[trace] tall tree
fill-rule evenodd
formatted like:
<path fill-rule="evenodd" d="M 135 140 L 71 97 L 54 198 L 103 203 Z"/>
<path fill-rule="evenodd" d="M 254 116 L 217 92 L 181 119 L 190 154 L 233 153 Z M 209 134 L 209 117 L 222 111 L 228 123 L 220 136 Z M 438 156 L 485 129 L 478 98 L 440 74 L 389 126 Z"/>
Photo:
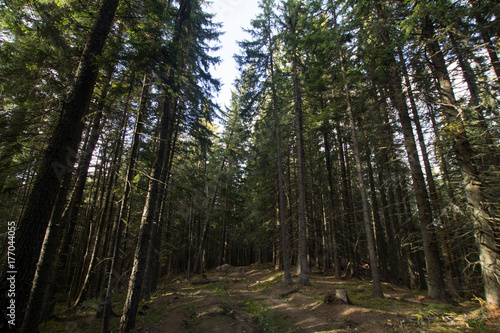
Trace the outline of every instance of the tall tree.
<path fill-rule="evenodd" d="M 255 76 L 255 84 L 264 85 L 259 88 L 264 90 L 266 86 L 271 88 L 271 97 L 272 101 L 271 106 L 274 119 L 274 123 L 276 146 L 276 158 L 278 191 L 278 204 L 279 222 L 281 233 L 281 249 L 284 274 L 284 282 L 288 284 L 292 283 L 290 268 L 288 249 L 288 236 L 286 215 L 286 206 L 284 194 L 281 145 L 279 101 L 278 99 L 275 58 L 276 48 L 276 37 L 272 35 L 275 24 L 275 19 L 273 11 L 274 1 L 270 0 L 261 1 L 260 7 L 263 12 L 256 17 L 252 22 L 253 30 L 247 30 L 251 33 L 255 40 L 241 42 L 240 44 L 244 49 L 245 55 L 238 57 L 240 66 L 245 64 L 253 69 L 257 69 Z M 259 63 L 263 63 L 265 65 L 259 68 Z M 259 79 L 264 79 L 263 83 L 259 83 Z M 266 50 L 263 52 L 259 50 Z"/>
<path fill-rule="evenodd" d="M 119 0 L 104 0 L 83 52 L 71 89 L 66 98 L 62 103 L 60 120 L 52 135 L 47 147 L 24 213 L 18 224 L 16 244 L 16 281 L 18 288 L 16 296 L 16 324 L 20 325 L 29 296 L 29 292 L 34 275 L 44 237 L 56 199 L 63 175 L 68 172 L 72 171 L 75 160 L 74 156 L 79 144 L 84 126 L 83 118 L 87 111 L 98 73 L 98 64 L 97 57 L 101 54 L 111 26 Z M 11 268 L 5 270 L 0 282 L 0 289 L 3 294 L 7 294 L 9 287 L 8 279 L 11 275 Z M 3 313 L 3 321 L 7 319 L 5 311 Z M 2 311 L 8 308 L 6 302 Z M 7 327 L 7 323 L 2 324 Z"/>
<path fill-rule="evenodd" d="M 301 28 L 301 17 L 304 11 L 304 5 L 301 1 L 289 0 L 284 4 L 284 23 L 287 30 L 287 35 L 290 42 L 290 54 L 292 65 L 293 97 L 293 105 L 295 116 L 295 130 L 297 150 L 298 196 L 299 246 L 299 262 L 297 266 L 300 274 L 300 283 L 304 285 L 309 285 L 309 270 L 307 246 L 306 202 L 305 171 L 303 132 L 302 95 L 300 83 L 298 44 L 299 38 L 299 31 Z"/>
<path fill-rule="evenodd" d="M 474 221 L 474 229 L 477 245 L 479 249 L 481 266 L 487 304 L 497 309 L 500 305 L 500 284 L 498 278 L 499 266 L 499 253 L 494 231 L 492 217 L 485 207 L 481 180 L 476 166 L 473 159 L 474 154 L 465 129 L 466 120 L 461 113 L 457 111 L 459 105 L 456 100 L 444 57 L 439 44 L 435 37 L 434 23 L 430 16 L 424 16 L 422 20 L 422 31 L 433 67 L 433 74 L 437 80 L 439 95 L 441 99 L 442 111 L 446 121 L 451 130 L 452 142 L 463 179 L 463 184 L 472 217 Z"/>
<path fill-rule="evenodd" d="M 119 259 L 119 253 L 121 246 L 122 235 L 126 217 L 132 184 L 135 175 L 134 169 L 139 148 L 141 132 L 144 126 L 144 116 L 149 97 L 150 83 L 147 72 L 145 73 L 143 79 L 141 97 L 135 125 L 132 144 L 130 150 L 130 155 L 127 168 L 123 195 L 120 203 L 113 233 L 113 244 L 111 252 L 111 261 L 108 269 L 108 273 L 105 300 L 103 307 L 103 326 L 102 331 L 107 332 L 109 328 L 109 320 L 112 312 L 111 305 L 114 282 L 114 272 L 117 267 L 117 263 Z"/>
<path fill-rule="evenodd" d="M 159 225 L 161 217 L 160 213 L 165 192 L 164 187 L 171 164 L 169 160 L 173 153 L 172 145 L 174 134 L 177 130 L 175 124 L 178 117 L 183 120 L 192 132 L 208 132 L 204 123 L 210 120 L 213 104 L 207 99 L 211 89 L 218 87 L 218 81 L 211 78 L 207 71 L 208 66 L 217 62 L 217 58 L 209 57 L 207 53 L 206 41 L 216 40 L 219 35 L 210 21 L 211 16 L 203 12 L 200 1 L 182 0 L 179 5 L 171 33 L 172 38 L 167 44 L 167 50 L 171 57 L 163 71 L 159 73 L 163 85 L 164 97 L 160 109 L 158 148 L 156 152 L 140 227 L 139 236 L 134 258 L 127 297 L 120 323 L 120 331 L 127 332 L 133 330 L 138 306 L 141 296 L 141 292 L 145 271 L 148 266 L 148 257 L 152 260 L 156 256 L 148 255 L 151 244 L 151 232 L 154 224 Z M 203 239 L 199 244 L 198 261 L 203 263 L 204 239 L 208 230 L 209 216 L 203 217 L 205 222 L 202 235 Z M 216 192 L 210 200 L 212 207 L 216 197 Z M 157 263 L 149 261 L 149 268 Z M 184 114 L 183 110 L 191 110 Z"/>
<path fill-rule="evenodd" d="M 357 135 L 357 130 L 354 117 L 351 99 L 349 81 L 346 74 L 344 51 L 340 45 L 339 50 L 339 59 L 342 76 L 344 83 L 344 91 L 351 135 L 358 179 L 359 183 L 362 204 L 364 225 L 367 238 L 367 244 L 369 255 L 371 273 L 373 281 L 373 288 L 374 296 L 380 298 L 384 297 L 381 284 L 380 271 L 378 265 L 377 254 L 374 235 L 370 215 L 370 209 L 367 195 L 367 191 L 364 179 L 360 150 Z M 337 15 L 333 7 L 333 18 L 334 30 L 338 31 L 337 22 Z"/>

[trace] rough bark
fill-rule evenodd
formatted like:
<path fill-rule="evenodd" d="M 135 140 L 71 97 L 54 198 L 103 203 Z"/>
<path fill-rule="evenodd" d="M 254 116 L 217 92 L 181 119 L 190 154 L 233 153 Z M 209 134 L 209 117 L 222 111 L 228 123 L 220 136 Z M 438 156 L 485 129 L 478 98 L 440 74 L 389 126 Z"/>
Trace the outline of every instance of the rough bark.
<path fill-rule="evenodd" d="M 160 184 L 161 184 L 156 206 L 159 207 L 154 218 L 157 223 L 153 224 L 152 229 L 152 234 L 153 236 L 148 249 L 145 273 L 145 279 L 142 288 L 142 298 L 148 300 L 152 290 L 152 283 L 154 279 L 154 273 L 155 259 L 157 255 L 161 240 L 160 239 L 162 227 L 162 217 L 161 213 L 167 191 L 167 179 L 170 172 L 170 159 L 173 157 L 175 141 L 173 144 L 175 128 L 177 123 L 177 117 L 178 113 L 177 108 L 177 102 L 173 101 L 173 103 L 169 108 L 168 119 L 169 125 L 167 134 L 166 153 L 160 176 Z"/>
<path fill-rule="evenodd" d="M 378 201 L 374 175 L 371 158 L 371 149 L 367 146 L 367 156 L 370 158 L 367 164 L 368 168 L 368 177 L 370 189 L 370 193 L 372 210 L 376 239 L 376 244 L 377 254 L 380 265 L 379 267 L 382 269 L 381 274 L 381 279 L 386 281 L 388 276 L 388 272 L 387 253 L 388 255 L 387 243 L 383 227 L 382 226 L 380 215 L 380 210 Z"/>
<path fill-rule="evenodd" d="M 307 251 L 306 210 L 305 168 L 303 142 L 303 132 L 302 109 L 301 92 L 300 92 L 298 72 L 298 58 L 297 51 L 294 49 L 293 58 L 293 78 L 295 125 L 297 145 L 297 156 L 298 178 L 299 206 L 298 205 L 299 223 L 299 253 L 300 261 L 297 266 L 300 267 L 300 283 L 304 285 L 310 285 L 309 278 L 309 272 Z"/>
<path fill-rule="evenodd" d="M 94 265 L 95 261 L 107 257 L 107 248 L 110 242 L 110 237 L 112 225 L 109 221 L 111 218 L 113 209 L 114 193 L 118 171 L 120 165 L 125 122 L 127 118 L 127 113 L 125 112 L 122 117 L 121 124 L 117 131 L 113 145 L 113 152 L 111 162 L 105 180 L 102 184 L 101 195 L 99 201 L 102 206 L 99 210 L 97 226 L 98 230 L 95 236 L 95 240 L 92 249 L 91 255 L 82 285 L 73 306 L 80 305 L 88 296 L 90 291 L 96 290 L 96 296 L 99 297 L 100 285 L 100 281 L 103 277 L 104 272 L 101 265 Z"/>
<path fill-rule="evenodd" d="M 491 39 L 491 35 L 488 27 L 488 23 L 486 19 L 477 10 L 475 16 L 476 20 L 479 24 L 479 28 L 481 36 L 485 44 L 490 60 L 491 65 L 493 69 L 498 80 L 500 80 L 500 62 L 498 57 L 497 50 L 494 43 Z M 482 1 L 472 1 L 474 7 L 479 7 Z M 496 37 L 498 43 L 498 33 Z"/>
<path fill-rule="evenodd" d="M 140 227 L 139 234 L 139 238 L 134 257 L 134 261 L 130 278 L 127 296 L 120 321 L 119 331 L 123 333 L 132 332 L 135 326 L 136 316 L 141 294 L 141 287 L 143 282 L 149 244 L 151 236 L 152 223 L 158 223 L 153 219 L 159 215 L 158 198 L 160 191 L 160 185 L 159 180 L 161 176 L 165 158 L 167 158 L 167 149 L 166 144 L 169 126 L 169 114 L 170 104 L 168 100 L 164 102 L 160 124 L 160 133 L 159 146 L 155 163 L 152 172 L 152 178 L 149 187 Z M 180 5 L 175 26 L 175 34 L 173 41 L 178 43 L 180 39 L 183 23 L 189 18 L 191 10 L 191 4 L 190 0 L 183 0 Z M 167 93 L 167 96 L 171 94 Z"/>
<path fill-rule="evenodd" d="M 66 205 L 66 199 L 71 181 L 71 173 L 67 172 L 63 177 L 63 181 L 55 204 L 52 216 L 48 226 L 34 278 L 26 310 L 21 327 L 19 332 L 26 333 L 37 332 L 42 313 L 43 302 L 46 298 L 49 287 L 50 279 L 53 267 L 53 258 L 57 250 L 58 242 L 61 232 L 62 211 Z"/>
<path fill-rule="evenodd" d="M 43 157 L 41 165 L 23 215 L 19 222 L 16 234 L 16 289 L 16 322 L 18 326 L 28 300 L 32 283 L 45 234 L 64 174 L 73 170 L 75 161 L 74 156 L 80 142 L 84 126 L 83 119 L 87 111 L 97 76 L 98 63 L 95 58 L 101 54 L 110 29 L 119 0 L 105 0 L 101 7 L 80 60 L 75 79 L 67 98 L 62 104 L 60 119 L 52 135 Z M 8 277 L 13 274 L 4 273 L 1 279 L 0 288 L 2 294 L 6 295 L 9 289 Z M 5 298 L 2 303 L 3 318 L 7 318 L 5 313 L 9 299 Z M 8 269 L 4 272 L 12 271 Z"/>
<path fill-rule="evenodd" d="M 428 293 L 429 297 L 436 298 L 447 298 L 438 246 L 436 240 L 432 216 L 432 211 L 424 177 L 419 158 L 411 121 L 402 88 L 401 76 L 398 70 L 398 65 L 391 48 L 389 32 L 384 26 L 380 35 L 386 47 L 386 55 L 389 65 L 389 71 L 390 75 L 389 86 L 390 97 L 394 106 L 398 113 L 404 138 L 404 142 L 407 153 L 417 203 L 419 220 L 424 248 L 427 271 Z M 381 8 L 377 8 L 381 17 L 383 17 Z"/>
<path fill-rule="evenodd" d="M 476 243 L 479 249 L 481 267 L 487 305 L 497 309 L 500 305 L 500 284 L 498 275 L 500 258 L 493 227 L 493 218 L 484 206 L 484 199 L 482 191 L 482 185 L 477 168 L 473 160 L 474 153 L 464 128 L 466 121 L 458 110 L 458 104 L 455 98 L 443 53 L 438 42 L 434 37 L 434 26 L 432 20 L 427 17 L 423 23 L 422 32 L 427 45 L 427 50 L 432 63 L 433 74 L 438 82 L 438 90 L 441 100 L 442 111 L 453 137 L 452 143 L 463 179 L 463 184 L 470 212 L 474 222 Z"/>
<path fill-rule="evenodd" d="M 282 167 L 281 147 L 280 130 L 278 108 L 278 100 L 276 88 L 274 80 L 274 63 L 272 50 L 270 48 L 270 74 L 273 104 L 273 112 L 275 129 L 277 174 L 278 186 L 279 217 L 281 233 L 281 248 L 283 265 L 284 275 L 284 281 L 287 285 L 292 283 L 290 268 L 290 261 L 289 257 L 287 224 L 285 210 L 286 212 L 286 204 L 284 194 L 283 174 Z M 270 39 L 268 43 L 272 43 Z"/>
<path fill-rule="evenodd" d="M 143 282 L 146 263 L 148 249 L 151 236 L 151 231 L 153 223 L 158 223 L 153 219 L 158 215 L 159 207 L 157 205 L 160 192 L 160 179 L 166 153 L 166 142 L 169 123 L 168 115 L 169 107 L 164 105 L 161 118 L 160 129 L 159 146 L 155 163 L 151 173 L 151 179 L 150 181 L 140 226 L 139 237 L 135 253 L 133 266 L 129 282 L 129 286 L 126 300 L 120 322 L 120 332 L 132 332 L 135 325 L 135 319 L 141 295 L 142 282 Z M 168 105 L 167 100 L 163 104 Z"/>
<path fill-rule="evenodd" d="M 140 142 L 140 137 L 144 124 L 144 116 L 149 97 L 149 85 L 148 74 L 144 74 L 141 97 L 139 105 L 130 152 L 129 160 L 126 172 L 124 190 L 119 206 L 118 213 L 115 223 L 116 227 L 113 233 L 113 246 L 111 254 L 111 262 L 108 269 L 107 285 L 106 290 L 105 303 L 103 307 L 103 320 L 102 333 L 109 332 L 109 321 L 112 311 L 111 307 L 112 295 L 114 284 L 113 272 L 116 270 L 119 259 L 119 250 L 121 247 L 121 242 L 123 231 L 123 226 L 126 221 L 128 206 L 132 184 L 135 174 L 134 170 Z"/>
<path fill-rule="evenodd" d="M 345 152 L 346 150 L 345 145 L 339 130 L 338 137 L 340 168 L 341 185 L 342 189 L 342 213 L 344 225 L 344 232 L 342 233 L 345 239 L 345 246 L 348 250 L 348 256 L 349 260 L 348 267 L 344 267 L 345 272 L 349 268 L 351 276 L 359 277 L 359 272 L 357 262 L 357 258 L 355 249 L 356 245 L 354 240 L 356 236 L 354 224 L 355 224 L 355 219 L 353 215 L 351 192 L 350 181 L 348 177 L 347 157 Z"/>
<path fill-rule="evenodd" d="M 400 82 L 393 82 L 393 93 L 392 98 L 398 112 L 400 120 L 410 167 L 418 210 L 419 221 L 424 248 L 427 270 L 428 293 L 429 297 L 439 299 L 446 293 L 439 254 L 432 217 L 432 211 L 426 186 L 424 177 L 420 163 L 418 152 L 408 111 L 401 88 Z M 398 80 L 397 71 L 394 70 L 391 76 L 394 80 Z"/>
<path fill-rule="evenodd" d="M 374 237 L 371 220 L 370 219 L 370 210 L 362 166 L 361 158 L 357 136 L 357 132 L 352 108 L 348 82 L 346 78 L 342 51 L 340 51 L 340 60 L 342 73 L 344 80 L 344 88 L 350 127 L 356 167 L 361 197 L 363 214 L 363 218 L 367 240 L 367 244 L 369 255 L 370 267 L 373 283 L 372 285 L 373 289 L 374 297 L 379 298 L 383 297 L 379 270 Z"/>
<path fill-rule="evenodd" d="M 323 133 L 323 139 L 325 151 L 325 161 L 327 170 L 330 199 L 331 210 L 334 211 L 335 209 L 335 191 L 333 183 L 332 163 L 330 153 L 330 145 L 328 137 L 326 130 Z M 337 235 L 338 231 L 338 227 L 332 218 L 331 224 L 331 229 L 328 235 L 331 235 L 331 240 L 333 248 L 333 258 L 334 272 L 334 276 L 339 279 L 341 277 L 340 270 L 340 262 Z"/>
<path fill-rule="evenodd" d="M 399 56 L 401 60 L 401 67 L 403 71 L 407 91 L 409 99 L 414 123 L 422 156 L 429 193 L 430 200 L 434 215 L 440 225 L 441 228 L 447 224 L 447 218 L 441 214 L 442 203 L 438 196 L 437 188 L 435 183 L 426 143 L 425 140 L 415 99 L 412 88 L 409 74 L 407 69 L 402 51 L 399 49 Z M 443 260 L 446 276 L 445 284 L 449 293 L 458 296 L 456 293 L 459 287 L 455 282 L 456 278 L 452 264 L 450 251 L 447 245 L 446 239 L 441 230 L 436 230 L 436 235 L 441 247 L 441 251 L 443 255 Z"/>

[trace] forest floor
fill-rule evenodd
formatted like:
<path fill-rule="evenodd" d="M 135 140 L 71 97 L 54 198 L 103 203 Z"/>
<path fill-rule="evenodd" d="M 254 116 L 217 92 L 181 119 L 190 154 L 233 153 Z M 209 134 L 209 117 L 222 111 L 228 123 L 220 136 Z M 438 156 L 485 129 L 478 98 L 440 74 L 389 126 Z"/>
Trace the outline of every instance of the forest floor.
<path fill-rule="evenodd" d="M 136 332 L 166 333 L 217 332 L 253 333 L 262 332 L 371 332 L 500 332 L 500 319 L 491 313 L 477 300 L 459 300 L 460 306 L 432 302 L 422 293 L 384 283 L 383 288 L 386 299 L 373 299 L 370 282 L 354 279 L 340 280 L 319 273 L 310 275 L 311 286 L 292 285 L 287 286 L 282 283 L 282 271 L 277 271 L 268 265 L 256 264 L 244 267 L 225 267 L 224 271 L 209 271 L 205 277 L 191 280 L 179 279 L 172 281 L 159 290 L 151 300 L 142 303 L 137 319 Z M 60 311 L 53 320 L 41 325 L 40 332 L 100 332 L 100 320 L 93 317 L 98 303 L 86 302 L 81 308 Z M 324 302 L 325 294 L 336 289 L 344 289 L 354 305 L 348 305 L 338 300 L 330 304 Z M 125 295 L 117 295 L 113 304 L 115 312 L 119 314 Z M 119 318 L 114 317 L 110 327 L 117 327 Z"/>

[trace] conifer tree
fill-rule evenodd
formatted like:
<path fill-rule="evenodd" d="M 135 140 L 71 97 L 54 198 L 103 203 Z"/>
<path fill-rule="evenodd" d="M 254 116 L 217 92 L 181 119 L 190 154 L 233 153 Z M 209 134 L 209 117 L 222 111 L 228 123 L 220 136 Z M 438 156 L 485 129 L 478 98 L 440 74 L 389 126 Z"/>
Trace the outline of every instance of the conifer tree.
<path fill-rule="evenodd" d="M 64 174 L 72 171 L 78 147 L 84 127 L 83 118 L 87 111 L 98 73 L 98 63 L 96 59 L 102 52 L 106 40 L 113 21 L 118 4 L 118 0 L 105 0 L 102 5 L 86 44 L 70 91 L 61 104 L 61 114 L 59 122 L 52 135 L 47 147 L 25 210 L 17 228 L 16 251 L 16 263 L 18 292 L 16 296 L 16 322 L 19 326 L 29 297 L 31 285 L 45 234 Z M 5 270 L 0 282 L 0 290 L 6 295 L 9 287 L 7 270 Z"/>

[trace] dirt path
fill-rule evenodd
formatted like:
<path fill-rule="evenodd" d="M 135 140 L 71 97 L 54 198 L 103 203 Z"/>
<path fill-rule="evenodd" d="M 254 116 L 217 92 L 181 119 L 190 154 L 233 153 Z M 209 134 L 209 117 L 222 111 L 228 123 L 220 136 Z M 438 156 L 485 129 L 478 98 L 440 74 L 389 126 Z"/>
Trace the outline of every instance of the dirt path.
<path fill-rule="evenodd" d="M 420 310 L 416 312 L 416 305 L 387 299 L 377 300 L 371 308 L 359 304 L 347 305 L 340 302 L 333 304 L 323 304 L 323 297 L 328 291 L 338 288 L 348 288 L 351 295 L 367 304 L 373 301 L 369 284 L 358 280 L 351 282 L 341 281 L 327 276 L 311 275 L 312 286 L 306 287 L 296 285 L 286 286 L 281 282 L 282 274 L 266 266 L 231 268 L 224 272 L 213 272 L 207 275 L 208 280 L 180 281 L 156 299 L 152 306 L 164 306 L 164 314 L 157 325 L 145 327 L 145 331 L 169 333 L 190 332 L 322 332 L 426 332 L 425 328 L 433 318 L 427 318 L 426 313 Z M 403 295 L 404 290 L 396 290 L 387 285 L 386 292 Z M 421 315 L 415 317 L 415 312 Z"/>
<path fill-rule="evenodd" d="M 264 271 L 264 273 L 254 270 L 247 273 L 251 277 L 247 283 L 247 286 L 237 285 L 232 290 L 231 294 L 237 298 L 251 299 L 258 300 L 263 307 L 276 312 L 284 316 L 292 328 L 302 332 L 321 332 L 325 331 L 332 332 L 342 332 L 334 329 L 334 326 L 328 318 L 314 314 L 312 310 L 318 302 L 309 297 L 301 295 L 297 286 L 281 287 L 275 286 L 271 289 L 268 285 L 281 279 L 281 275 L 268 277 Z M 261 284 L 263 291 L 258 291 Z"/>
<path fill-rule="evenodd" d="M 358 332 L 380 333 L 393 332 L 413 333 L 422 332 L 500 332 L 500 313 L 490 313 L 477 299 L 459 299 L 460 307 L 432 302 L 425 298 L 424 294 L 388 284 L 383 285 L 384 293 L 393 297 L 381 299 L 373 298 L 369 282 L 354 279 L 338 280 L 330 276 L 317 273 L 310 276 L 311 286 L 283 285 L 281 272 L 268 265 L 252 265 L 245 267 L 226 267 L 218 271 L 210 271 L 205 279 L 182 280 L 172 281 L 160 288 L 151 300 L 142 303 L 138 313 L 135 332 L 145 333 L 208 333 L 212 332 L 259 333 L 333 332 L 337 333 Z M 95 300 L 89 300 L 80 307 L 62 310 L 55 318 L 40 327 L 42 333 L 62 332 L 91 333 L 100 331 L 100 321 L 94 317 L 99 303 Z M 348 294 L 354 305 L 347 305 L 339 301 L 327 304 L 322 301 L 328 292 L 343 288 Z M 113 306 L 116 313 L 121 309 L 126 296 L 123 292 L 114 295 Z M 111 327 L 117 327 L 119 318 L 114 316 L 111 320 Z"/>
<path fill-rule="evenodd" d="M 160 332 L 168 333 L 172 332 L 251 332 L 274 331 L 289 332 L 349 332 L 345 330 L 335 330 L 334 324 L 325 317 L 316 315 L 310 311 L 317 302 L 310 298 L 304 299 L 305 303 L 300 305 L 296 305 L 280 295 L 292 292 L 290 295 L 299 293 L 296 286 L 275 288 L 271 286 L 281 279 L 280 275 L 268 270 L 254 269 L 234 269 L 234 271 L 225 273 L 217 272 L 207 276 L 209 283 L 191 285 L 186 282 L 179 283 L 173 293 L 168 293 L 164 296 L 168 299 L 167 303 L 176 304 L 177 309 L 168 314 L 160 326 Z M 297 302 L 297 295 L 293 299 Z"/>

